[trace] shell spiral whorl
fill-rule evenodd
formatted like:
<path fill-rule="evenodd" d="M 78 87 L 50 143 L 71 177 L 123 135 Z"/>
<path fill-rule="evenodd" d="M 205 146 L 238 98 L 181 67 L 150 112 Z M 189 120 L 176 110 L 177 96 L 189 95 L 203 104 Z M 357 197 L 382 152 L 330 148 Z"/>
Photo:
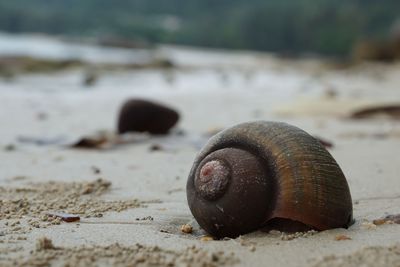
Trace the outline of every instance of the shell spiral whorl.
<path fill-rule="evenodd" d="M 345 176 L 336 162 L 326 149 L 315 138 L 298 128 L 285 123 L 259 121 L 240 124 L 225 130 L 213 137 L 198 155 L 190 172 L 187 184 L 187 196 L 190 210 L 200 225 L 209 233 L 217 237 L 233 237 L 259 229 L 278 222 L 283 228 L 287 226 L 295 230 L 305 226 L 311 229 L 322 230 L 341 227 L 346 227 L 352 222 L 352 203 L 349 189 Z"/>

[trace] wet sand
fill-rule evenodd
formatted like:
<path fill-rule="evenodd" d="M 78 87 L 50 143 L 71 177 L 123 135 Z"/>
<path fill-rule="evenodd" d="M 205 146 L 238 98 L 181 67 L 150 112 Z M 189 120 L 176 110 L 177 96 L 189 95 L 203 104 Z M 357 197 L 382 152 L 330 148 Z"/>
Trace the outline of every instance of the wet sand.
<path fill-rule="evenodd" d="M 269 55 L 172 49 L 170 54 L 179 65 L 171 70 L 159 69 L 102 71 L 93 87 L 82 86 L 85 69 L 76 68 L 50 74 L 24 74 L 11 80 L 0 78 L 0 148 L 0 212 L 0 266 L 62 266 L 66 264 L 73 266 L 129 266 L 134 263 L 140 266 L 266 266 L 384 266 L 399 266 L 400 224 L 389 223 L 374 225 L 373 220 L 400 213 L 400 168 L 398 150 L 400 143 L 400 121 L 382 117 L 359 120 L 346 118 L 352 111 L 371 103 L 392 103 L 400 98 L 400 65 L 363 65 L 347 69 L 333 69 L 316 60 L 293 61 L 276 59 Z M 270 233 L 256 232 L 234 239 L 212 240 L 201 230 L 188 209 L 185 190 L 187 176 L 197 152 L 208 138 L 208 132 L 251 120 L 275 120 L 289 122 L 334 144 L 329 150 L 344 171 L 352 193 L 355 222 L 349 229 L 337 229 L 316 233 L 291 235 L 275 232 Z M 135 142 L 103 150 L 72 149 L 67 146 L 81 137 L 101 130 L 115 131 L 117 113 L 122 102 L 129 97 L 139 97 L 157 100 L 176 108 L 182 116 L 178 125 L 170 135 L 164 137 L 141 135 L 134 136 Z M 45 214 L 56 211 L 79 213 L 81 221 L 68 223 L 56 218 L 50 218 Z M 194 231 L 188 234 L 181 232 L 182 224 L 190 224 Z M 162 150 L 152 151 L 154 145 L 160 146 Z"/>

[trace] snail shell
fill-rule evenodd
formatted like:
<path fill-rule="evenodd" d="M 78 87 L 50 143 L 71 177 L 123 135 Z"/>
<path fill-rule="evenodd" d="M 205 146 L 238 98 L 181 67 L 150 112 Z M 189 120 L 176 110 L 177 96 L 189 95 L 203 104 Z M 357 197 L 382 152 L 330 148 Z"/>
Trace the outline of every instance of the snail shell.
<path fill-rule="evenodd" d="M 200 226 L 210 234 L 217 237 L 233 237 L 266 227 L 287 231 L 320 230 L 343 227 L 347 228 L 352 222 L 352 200 L 346 179 L 342 171 L 330 153 L 313 137 L 301 129 L 285 123 L 260 121 L 240 124 L 225 130 L 212 137 L 196 158 L 187 180 L 187 198 L 190 209 Z"/>
<path fill-rule="evenodd" d="M 141 99 L 130 99 L 123 104 L 119 114 L 118 123 L 118 133 L 133 132 L 147 132 L 153 134 L 165 134 L 176 124 L 179 119 L 179 115 L 178 112 L 167 106 L 157 103 Z"/>

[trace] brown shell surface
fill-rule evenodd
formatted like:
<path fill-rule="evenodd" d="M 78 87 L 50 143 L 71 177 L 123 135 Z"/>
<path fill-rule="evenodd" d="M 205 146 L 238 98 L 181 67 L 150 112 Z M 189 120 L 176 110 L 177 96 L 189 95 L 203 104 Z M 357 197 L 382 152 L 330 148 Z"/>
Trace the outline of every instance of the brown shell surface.
<path fill-rule="evenodd" d="M 272 188 L 273 203 L 259 203 L 259 205 L 271 205 L 273 209 L 266 214 L 265 222 L 273 218 L 282 218 L 300 222 L 319 230 L 324 230 L 333 228 L 348 227 L 352 221 L 352 200 L 346 179 L 342 171 L 330 153 L 313 137 L 304 131 L 294 126 L 285 123 L 277 122 L 258 121 L 240 124 L 225 130 L 213 137 L 197 156 L 188 179 L 187 190 L 189 206 L 195 205 L 195 199 L 190 195 L 197 166 L 206 156 L 214 151 L 228 147 L 240 148 L 249 151 L 262 158 L 268 169 L 274 186 Z"/>

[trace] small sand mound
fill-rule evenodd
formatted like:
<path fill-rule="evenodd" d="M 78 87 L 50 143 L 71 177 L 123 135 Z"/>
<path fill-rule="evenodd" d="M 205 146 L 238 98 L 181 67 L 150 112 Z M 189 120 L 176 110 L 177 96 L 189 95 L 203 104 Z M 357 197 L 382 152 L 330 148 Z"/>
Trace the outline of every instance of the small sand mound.
<path fill-rule="evenodd" d="M 365 248 L 348 255 L 340 256 L 330 256 L 326 257 L 321 261 L 314 265 L 314 267 L 354 267 L 358 266 L 369 267 L 383 266 L 388 267 L 400 267 L 400 244 L 397 245 L 389 247 L 378 246 Z"/>

